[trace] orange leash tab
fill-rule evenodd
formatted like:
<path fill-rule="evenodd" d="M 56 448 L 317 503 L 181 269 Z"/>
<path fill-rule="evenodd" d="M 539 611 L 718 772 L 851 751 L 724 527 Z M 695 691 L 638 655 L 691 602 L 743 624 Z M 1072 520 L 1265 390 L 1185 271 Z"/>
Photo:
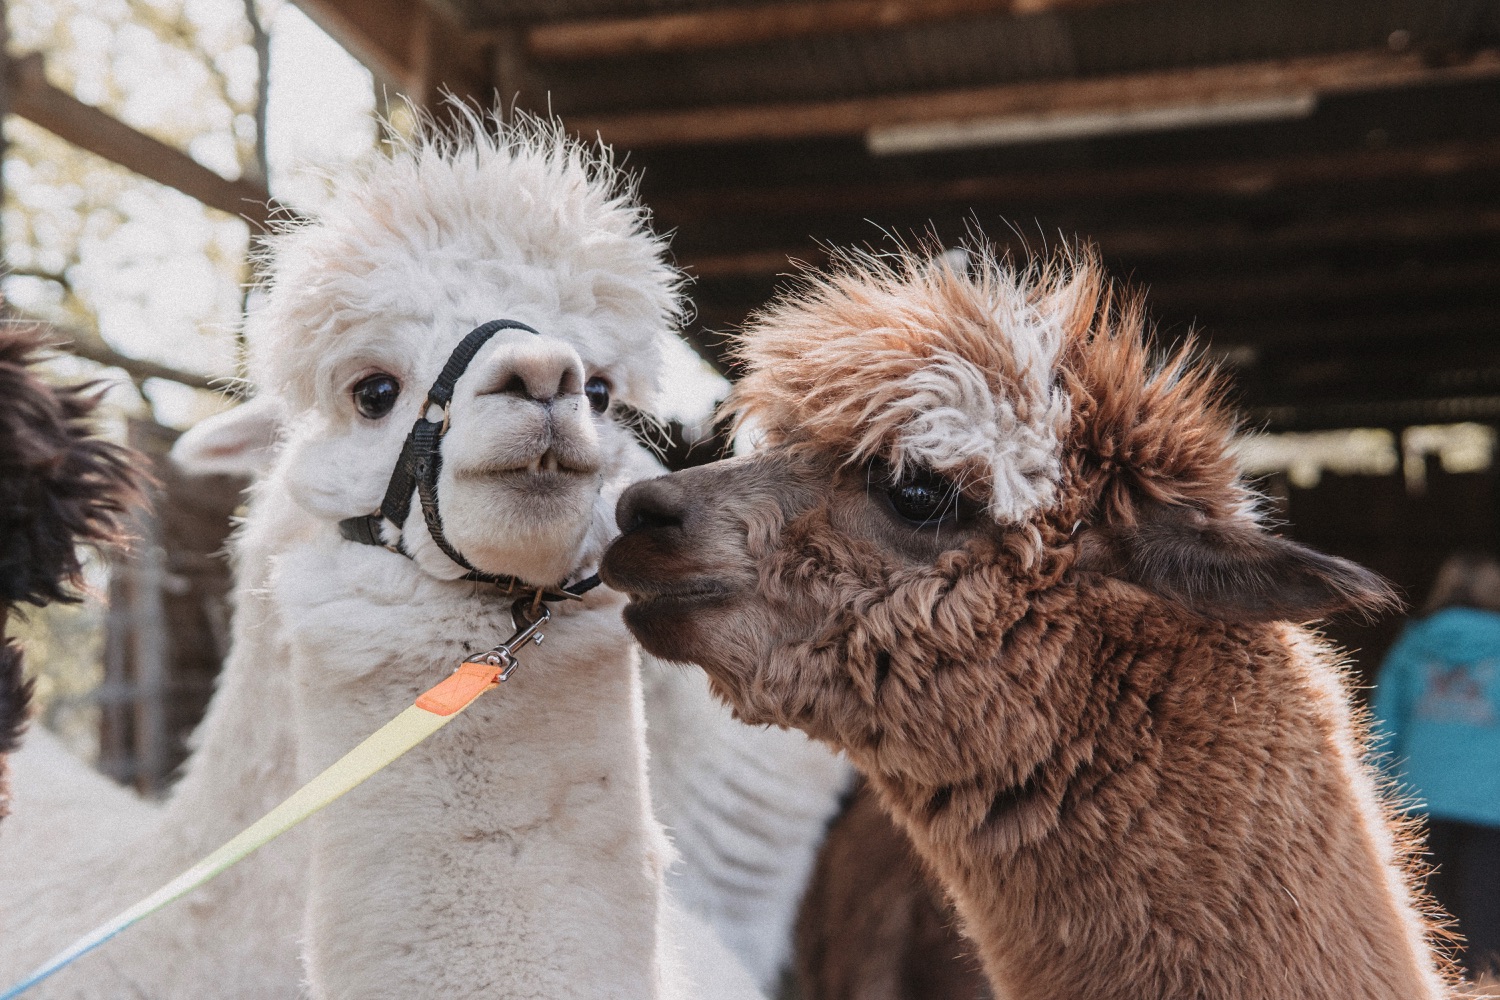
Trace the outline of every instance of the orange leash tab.
<path fill-rule="evenodd" d="M 414 703 L 416 707 L 439 716 L 449 716 L 461 711 L 481 695 L 500 683 L 500 672 L 495 667 L 480 663 L 465 662 L 449 677 L 422 694 Z"/>

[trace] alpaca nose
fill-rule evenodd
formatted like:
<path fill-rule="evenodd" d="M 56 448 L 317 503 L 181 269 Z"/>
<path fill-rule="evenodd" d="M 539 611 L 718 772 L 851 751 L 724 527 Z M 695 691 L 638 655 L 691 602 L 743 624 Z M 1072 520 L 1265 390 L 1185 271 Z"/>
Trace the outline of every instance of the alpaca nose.
<path fill-rule="evenodd" d="M 489 372 L 480 394 L 510 395 L 548 405 L 559 396 L 582 394 L 583 372 L 581 360 L 571 348 L 563 344 L 527 343 L 514 346 L 500 357 Z"/>
<path fill-rule="evenodd" d="M 683 528 L 685 519 L 686 507 L 684 492 L 675 481 L 675 476 L 666 476 L 633 484 L 621 496 L 616 507 L 616 523 L 622 533 L 659 528 Z"/>

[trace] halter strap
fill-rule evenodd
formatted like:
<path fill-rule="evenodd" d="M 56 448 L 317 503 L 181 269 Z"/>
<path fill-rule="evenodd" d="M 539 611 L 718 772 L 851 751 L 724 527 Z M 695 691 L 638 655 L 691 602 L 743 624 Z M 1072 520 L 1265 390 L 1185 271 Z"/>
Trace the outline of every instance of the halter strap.
<path fill-rule="evenodd" d="M 391 548 L 410 559 L 411 555 L 400 537 L 394 547 L 384 543 L 381 525 L 387 520 L 401 530 L 409 515 L 414 492 L 417 497 L 429 535 L 446 556 L 467 571 L 464 579 L 494 584 L 512 592 L 518 589 L 537 589 L 541 600 L 575 599 L 600 583 L 596 574 L 570 587 L 535 588 L 514 576 L 484 573 L 472 565 L 445 537 L 438 500 L 438 480 L 442 465 L 440 443 L 448 428 L 448 411 L 456 385 L 481 348 L 500 330 L 517 329 L 540 335 L 536 329 L 519 321 L 504 319 L 489 321 L 469 332 L 455 347 L 427 395 L 421 413 L 406 438 L 379 508 L 374 513 L 347 518 L 338 523 L 343 538 L 362 544 Z M 443 412 L 440 421 L 428 420 L 427 415 L 435 406 Z"/>

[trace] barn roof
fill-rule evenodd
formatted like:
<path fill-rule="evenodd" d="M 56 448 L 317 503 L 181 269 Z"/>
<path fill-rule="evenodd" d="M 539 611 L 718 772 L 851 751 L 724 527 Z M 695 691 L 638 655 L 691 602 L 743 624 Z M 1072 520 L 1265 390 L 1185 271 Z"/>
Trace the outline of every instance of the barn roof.
<path fill-rule="evenodd" d="M 612 141 L 644 175 L 643 192 L 695 280 L 699 348 L 721 364 L 722 333 L 770 295 L 795 258 L 817 264 L 827 244 L 881 243 L 930 230 L 954 242 L 974 223 L 1020 249 L 1091 238 L 1115 271 L 1149 287 L 1164 337 L 1198 327 L 1238 378 L 1243 403 L 1267 427 L 1297 428 L 1500 418 L 1500 2 L 1492 0 L 787 0 L 778 3 L 629 0 L 299 0 L 300 5 L 396 88 L 429 102 L 440 89 L 555 112 L 574 129 Z"/>

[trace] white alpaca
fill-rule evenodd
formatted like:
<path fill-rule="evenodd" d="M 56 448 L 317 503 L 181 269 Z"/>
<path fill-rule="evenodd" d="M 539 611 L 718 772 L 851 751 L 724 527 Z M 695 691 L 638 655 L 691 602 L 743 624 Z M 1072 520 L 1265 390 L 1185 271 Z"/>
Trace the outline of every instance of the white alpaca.
<path fill-rule="evenodd" d="M 297 786 L 287 653 L 265 592 L 267 553 L 283 547 L 294 526 L 289 502 L 261 496 L 255 521 L 240 534 L 237 550 L 244 569 L 236 584 L 232 650 L 184 774 L 165 805 L 146 804 L 73 758 L 41 728 L 33 726 L 13 761 L 15 811 L 0 828 L 0 978 L 7 986 L 73 938 L 159 886 L 280 801 Z M 40 997 L 266 998 L 296 996 L 302 976 L 297 956 L 306 876 L 306 831 L 296 829 L 185 900 L 163 911 L 34 991 Z"/>
<path fill-rule="evenodd" d="M 468 154 L 424 148 L 370 172 L 335 209 L 336 222 L 290 235 L 281 246 L 263 384 L 279 385 L 203 441 L 198 464 L 261 450 L 287 407 L 296 412 L 294 443 L 258 497 L 241 548 L 236 644 L 185 780 L 163 811 L 105 794 L 62 839 L 54 821 L 102 786 L 38 737 L 17 762 L 20 821 L 0 840 L 0 921 L 8 944 L 0 970 L 11 976 L 202 853 L 291 790 L 295 753 L 303 777 L 352 744 L 474 646 L 509 633 L 504 608 L 474 586 L 439 582 L 457 571 L 412 522 L 406 538 L 428 574 L 390 552 L 353 546 L 328 533 L 329 517 L 372 509 L 400 438 L 431 375 L 475 316 L 502 313 L 563 334 L 486 347 L 459 392 L 442 488 L 449 534 L 474 561 L 547 580 L 593 558 L 608 531 L 610 498 L 628 480 L 656 471 L 610 421 L 591 417 L 570 388 L 576 440 L 552 442 L 565 467 L 594 447 L 598 467 L 585 488 L 544 476 L 540 517 L 494 518 L 511 488 L 483 482 L 510 447 L 525 450 L 526 405 L 495 380 L 550 369 L 556 386 L 599 374 L 628 402 L 646 402 L 670 281 L 628 203 L 610 200 L 608 170 L 537 132 L 538 148 L 485 144 Z M 612 602 L 592 597 L 593 609 L 557 622 L 546 648 L 526 656 L 527 672 L 552 666 L 557 685 L 512 682 L 408 760 L 338 806 L 318 830 L 308 940 L 313 984 L 329 996 L 409 996 L 444 981 L 455 996 L 653 996 L 629 984 L 665 977 L 660 996 L 684 996 L 669 940 L 687 936 L 703 970 L 730 977 L 701 996 L 734 996 L 732 962 L 660 902 L 660 867 L 667 858 L 643 800 L 636 684 Z M 696 677 L 671 673 L 653 679 L 672 738 L 658 742 L 664 773 L 691 778 L 664 803 L 696 859 L 672 880 L 746 957 L 762 983 L 775 977 L 804 873 L 841 778 L 841 767 L 796 736 L 742 729 L 692 691 Z M 54 981 L 71 996 L 115 996 L 124 981 L 154 996 L 287 996 L 297 989 L 296 941 L 305 880 L 305 834 L 293 835 Z M 403 369 L 405 393 L 390 420 L 354 419 L 347 384 L 377 359 Z M 703 784 L 753 752 L 759 768 L 737 778 L 748 800 Z M 580 771 L 607 786 L 577 801 Z M 381 780 L 401 788 L 404 774 L 415 795 L 381 795 Z M 483 524 L 462 517 L 474 500 L 487 507 Z M 708 755 L 689 736 L 720 737 Z M 481 474 L 465 482 L 465 448 Z M 763 805 L 784 788 L 785 810 Z M 721 831 L 701 836 L 709 812 Z M 510 546 L 529 527 L 528 551 Z M 586 970 L 564 963 L 587 952 Z M 58 855 L 69 865 L 34 865 Z"/>
<path fill-rule="evenodd" d="M 33 817 L 0 843 L 0 918 L 9 921 L 0 969 L 21 968 L 209 847 L 289 790 L 294 747 L 303 778 L 358 739 L 473 648 L 509 633 L 506 611 L 484 587 L 441 582 L 460 570 L 434 549 L 415 514 L 405 536 L 423 570 L 391 553 L 347 544 L 327 531 L 330 517 L 372 509 L 424 386 L 467 325 L 491 314 L 520 318 L 558 335 L 502 337 L 480 354 L 456 401 L 441 489 L 449 536 L 477 563 L 549 581 L 593 559 L 607 533 L 611 498 L 627 480 L 655 471 L 610 420 L 590 416 L 577 391 L 585 374 L 612 380 L 616 396 L 638 404 L 650 397 L 655 341 L 672 301 L 667 276 L 630 205 L 610 198 L 608 170 L 538 133 L 539 147 L 482 144 L 468 155 L 426 147 L 371 172 L 342 201 L 343 219 L 284 238 L 272 306 L 274 343 L 259 375 L 286 390 L 241 411 L 272 427 L 277 406 L 296 412 L 294 441 L 259 496 L 244 540 L 236 646 L 186 779 L 163 812 L 122 800 L 90 813 L 76 845 L 60 845 L 40 795 L 61 807 L 84 796 L 85 776 L 73 774 L 41 739 L 17 763 L 17 800 Z M 590 610 L 563 616 L 523 673 L 431 743 L 335 808 L 318 826 L 307 939 L 314 990 L 331 995 L 411 995 L 443 985 L 443 995 L 686 995 L 671 939 L 692 938 L 702 995 L 735 995 L 733 964 L 661 902 L 660 869 L 667 856 L 645 806 L 637 682 L 612 600 L 595 597 Z M 77 994 L 112 995 L 126 981 L 152 995 L 268 996 L 290 993 L 304 869 L 297 833 L 194 897 L 106 947 L 99 963 L 62 974 L 55 983 Z M 731 938 L 738 921 L 773 942 L 756 953 L 765 980 L 780 959 L 771 926 L 787 923 L 838 773 L 821 753 L 782 743 L 782 766 L 806 766 L 823 778 L 774 829 L 788 841 L 786 873 L 757 885 L 769 917 L 714 913 Z M 563 468 L 536 478 L 498 471 L 536 442 L 535 405 L 501 383 L 538 374 L 557 388 L 551 454 Z M 376 421 L 354 416 L 346 389 L 377 362 L 405 386 L 395 416 Z M 291 738 L 284 661 L 293 661 L 298 739 Z M 59 853 L 70 859 L 66 871 L 18 862 Z M 283 550 L 268 597 L 263 571 Z"/>
<path fill-rule="evenodd" d="M 701 673 L 641 654 L 648 747 L 648 773 L 654 814 L 667 830 L 678 858 L 668 874 L 668 888 L 687 910 L 707 921 L 764 990 L 771 993 L 790 957 L 791 929 L 819 843 L 851 776 L 847 763 L 796 731 L 741 725 L 709 690 Z M 195 426 L 173 449 L 173 460 L 190 472 L 262 477 L 269 471 L 285 421 L 281 400 L 263 395 Z"/>

